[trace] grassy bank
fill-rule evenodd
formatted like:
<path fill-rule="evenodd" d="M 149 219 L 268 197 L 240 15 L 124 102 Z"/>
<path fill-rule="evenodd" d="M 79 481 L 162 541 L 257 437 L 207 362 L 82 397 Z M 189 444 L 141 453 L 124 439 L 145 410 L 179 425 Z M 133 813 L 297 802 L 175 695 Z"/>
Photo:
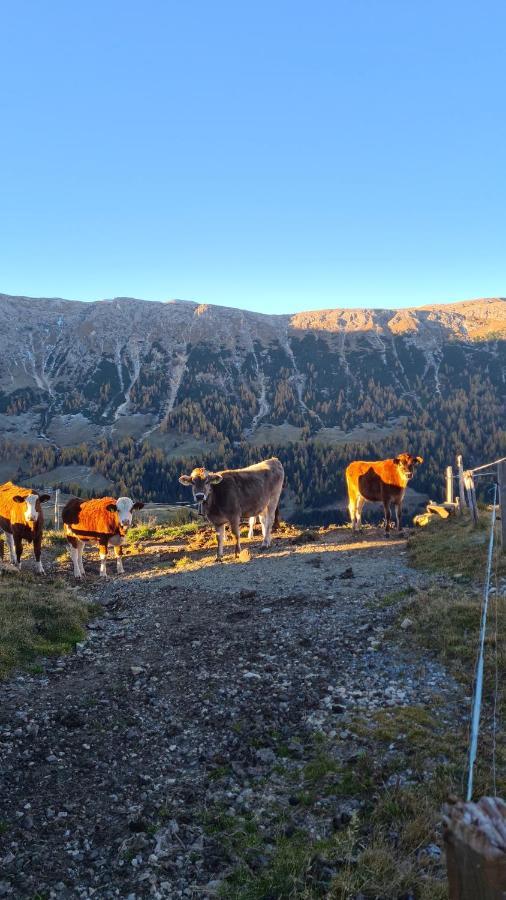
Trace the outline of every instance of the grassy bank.
<path fill-rule="evenodd" d="M 0 678 L 5 678 L 13 669 L 35 664 L 38 658 L 51 655 L 60 655 L 69 651 L 85 634 L 84 626 L 92 613 L 92 607 L 79 601 L 61 580 L 15 573 L 2 575 L 0 579 Z"/>
<path fill-rule="evenodd" d="M 435 584 L 409 601 L 402 611 L 414 622 L 413 634 L 417 643 L 438 656 L 455 678 L 463 684 L 470 696 L 473 687 L 478 646 L 483 588 L 485 579 L 491 515 L 481 511 L 479 527 L 474 528 L 467 518 L 435 523 L 413 535 L 408 545 L 411 564 L 435 571 L 442 571 L 452 577 L 446 583 Z M 497 526 L 492 564 L 491 588 L 485 650 L 482 725 L 480 739 L 478 775 L 475 792 L 477 796 L 493 792 L 492 766 L 492 733 L 493 703 L 497 685 L 497 718 L 499 725 L 496 743 L 497 790 L 500 795 L 506 794 L 506 741 L 503 728 L 506 712 L 506 608 L 502 592 L 506 573 L 506 555 L 500 552 L 499 530 Z"/>

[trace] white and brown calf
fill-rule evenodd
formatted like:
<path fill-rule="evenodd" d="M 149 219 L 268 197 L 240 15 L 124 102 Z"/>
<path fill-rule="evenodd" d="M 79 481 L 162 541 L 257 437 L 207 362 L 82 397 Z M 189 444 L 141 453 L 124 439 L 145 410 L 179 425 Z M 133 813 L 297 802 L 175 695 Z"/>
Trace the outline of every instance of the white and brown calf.
<path fill-rule="evenodd" d="M 84 577 L 83 555 L 84 543 L 95 542 L 99 544 L 100 566 L 100 576 L 107 577 L 106 561 L 109 544 L 113 548 L 117 564 L 117 574 L 123 574 L 122 549 L 127 533 L 132 524 L 132 511 L 143 508 L 144 503 L 134 501 L 127 497 L 113 498 L 108 497 L 97 500 L 83 500 L 76 498 L 69 500 L 62 512 L 62 519 L 76 578 Z"/>

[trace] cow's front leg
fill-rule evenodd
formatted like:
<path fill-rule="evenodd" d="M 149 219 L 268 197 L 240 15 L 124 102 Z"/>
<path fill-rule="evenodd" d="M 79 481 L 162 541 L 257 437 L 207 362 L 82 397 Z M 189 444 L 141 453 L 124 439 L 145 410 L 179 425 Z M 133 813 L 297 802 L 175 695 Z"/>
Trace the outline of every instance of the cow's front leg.
<path fill-rule="evenodd" d="M 123 552 L 121 543 L 118 545 L 114 545 L 114 553 L 116 560 L 117 574 L 124 574 L 124 569 L 122 559 Z"/>
<path fill-rule="evenodd" d="M 69 547 L 69 553 L 73 564 L 74 576 L 76 579 L 80 579 L 82 575 L 79 564 L 79 558 L 78 545 L 80 542 L 75 538 L 68 536 L 67 539 Z"/>
<path fill-rule="evenodd" d="M 78 566 L 81 576 L 84 577 L 85 575 L 85 571 L 83 563 L 83 558 L 84 542 L 78 539 L 77 540 L 77 558 Z"/>
<path fill-rule="evenodd" d="M 230 522 L 231 531 L 235 538 L 236 543 L 235 548 L 235 557 L 237 558 L 241 552 L 240 535 L 240 519 L 238 518 L 235 520 Z"/>
<path fill-rule="evenodd" d="M 34 537 L 33 546 L 34 554 L 36 562 L 36 569 L 37 573 L 42 575 L 45 574 L 44 569 L 41 562 L 41 553 L 42 537 L 42 533 Z"/>
<path fill-rule="evenodd" d="M 216 530 L 217 542 L 218 546 L 216 559 L 221 562 L 223 558 L 223 551 L 225 535 L 225 524 L 222 525 L 218 526 L 217 525 Z"/>
<path fill-rule="evenodd" d="M 107 551 L 108 549 L 107 542 L 99 544 L 100 568 L 100 577 L 107 577 L 106 561 L 107 557 Z"/>
<path fill-rule="evenodd" d="M 249 522 L 248 539 L 253 539 L 254 535 L 254 528 L 256 520 L 256 516 L 252 516 L 250 517 L 249 518 Z"/>
<path fill-rule="evenodd" d="M 10 560 L 12 565 L 16 566 L 17 564 L 15 546 L 13 535 L 7 532 L 5 534 L 7 541 L 9 549 Z"/>

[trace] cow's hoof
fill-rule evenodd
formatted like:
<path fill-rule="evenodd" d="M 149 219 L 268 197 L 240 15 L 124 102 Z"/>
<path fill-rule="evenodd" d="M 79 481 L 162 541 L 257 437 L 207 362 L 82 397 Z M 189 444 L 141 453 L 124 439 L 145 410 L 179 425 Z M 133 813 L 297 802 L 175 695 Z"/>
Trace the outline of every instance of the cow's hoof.
<path fill-rule="evenodd" d="M 221 563 L 223 563 L 223 557 L 221 556 L 216 556 L 215 561 Z"/>
<path fill-rule="evenodd" d="M 388 531 L 386 532 L 385 533 L 385 538 L 389 539 L 390 537 L 390 532 Z"/>

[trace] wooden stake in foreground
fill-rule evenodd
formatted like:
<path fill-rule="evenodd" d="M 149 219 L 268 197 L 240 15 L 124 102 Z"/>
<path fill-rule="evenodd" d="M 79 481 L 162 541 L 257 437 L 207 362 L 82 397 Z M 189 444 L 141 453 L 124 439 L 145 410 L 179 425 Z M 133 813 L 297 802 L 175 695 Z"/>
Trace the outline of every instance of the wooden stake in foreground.
<path fill-rule="evenodd" d="M 446 848 L 450 900 L 506 900 L 506 803 L 500 799 L 485 797 L 476 803 L 460 801 L 453 805 L 445 805 L 443 812 L 444 836 Z"/>

